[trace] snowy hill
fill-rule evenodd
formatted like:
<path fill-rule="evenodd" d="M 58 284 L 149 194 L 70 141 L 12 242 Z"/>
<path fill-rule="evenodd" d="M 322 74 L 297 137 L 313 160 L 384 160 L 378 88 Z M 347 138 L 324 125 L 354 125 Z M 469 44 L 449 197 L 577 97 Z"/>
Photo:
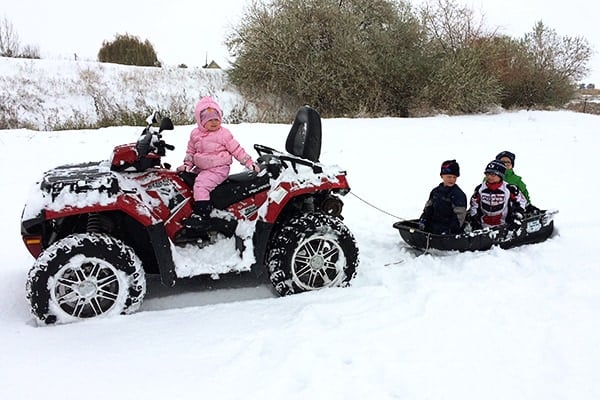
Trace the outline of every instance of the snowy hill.
<path fill-rule="evenodd" d="M 211 95 L 219 101 L 223 108 L 225 121 L 234 122 L 242 115 L 248 120 L 252 120 L 252 109 L 228 82 L 224 70 L 214 69 L 163 67 L 140 67 L 84 61 L 37 60 L 0 57 L 0 82 L 3 88 L 11 89 L 0 92 L 1 105 L 0 126 L 25 126 L 40 130 L 51 130 L 56 127 L 89 126 L 104 118 L 110 120 L 119 114 L 134 113 L 146 113 L 150 110 L 168 110 L 175 117 L 191 118 L 196 101 L 202 96 Z M 18 121 L 18 125 L 3 123 L 3 121 Z"/>
<path fill-rule="evenodd" d="M 107 159 L 114 145 L 135 141 L 142 128 L 135 127 L 55 132 L 0 130 L 0 143 L 3 147 L 0 219 L 5 222 L 0 244 L 0 399 L 197 399 L 201 397 L 215 399 L 557 399 L 591 400 L 600 398 L 600 317 L 600 275 L 597 239 L 600 232 L 600 215 L 592 211 L 600 190 L 594 179 L 598 162 L 600 117 L 570 112 L 519 112 L 491 115 L 405 119 L 324 119 L 322 162 L 346 167 L 352 192 L 345 197 L 344 221 L 358 239 L 361 262 L 352 286 L 278 298 L 268 283 L 246 275 L 187 280 L 168 290 L 150 276 L 147 294 L 140 311 L 132 315 L 50 327 L 36 327 L 29 312 L 24 285 L 33 260 L 22 244 L 19 229 L 20 215 L 30 189 L 43 170 L 65 163 Z M 516 152 L 515 170 L 526 182 L 535 205 L 561 210 L 555 219 L 555 233 L 547 242 L 508 250 L 494 249 L 485 252 L 418 255 L 406 246 L 391 225 L 400 218 L 418 217 L 431 189 L 439 183 L 439 165 L 444 159 L 457 158 L 462 169 L 458 184 L 469 195 L 482 178 L 483 167 L 502 149 Z M 244 123 L 227 125 L 250 153 L 254 142 L 282 150 L 289 125 Z M 177 148 L 165 160 L 177 166 L 181 162 L 191 126 L 178 126 L 164 137 Z M 58 80 L 56 70 L 47 74 Z"/>

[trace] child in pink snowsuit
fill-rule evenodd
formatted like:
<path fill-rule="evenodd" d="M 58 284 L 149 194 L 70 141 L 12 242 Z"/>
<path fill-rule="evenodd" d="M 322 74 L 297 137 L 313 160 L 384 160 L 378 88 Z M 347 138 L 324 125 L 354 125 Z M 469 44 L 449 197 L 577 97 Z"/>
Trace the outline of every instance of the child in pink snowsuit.
<path fill-rule="evenodd" d="M 221 125 L 222 119 L 222 111 L 217 103 L 210 97 L 203 97 L 196 105 L 194 115 L 198 126 L 192 130 L 188 143 L 183 165 L 177 168 L 178 171 L 185 171 L 197 173 L 193 187 L 194 207 L 194 213 L 202 219 L 208 217 L 212 208 L 210 201 L 210 192 L 228 177 L 233 157 L 247 168 L 259 172 L 259 168 L 252 159 L 233 136 L 229 130 Z"/>

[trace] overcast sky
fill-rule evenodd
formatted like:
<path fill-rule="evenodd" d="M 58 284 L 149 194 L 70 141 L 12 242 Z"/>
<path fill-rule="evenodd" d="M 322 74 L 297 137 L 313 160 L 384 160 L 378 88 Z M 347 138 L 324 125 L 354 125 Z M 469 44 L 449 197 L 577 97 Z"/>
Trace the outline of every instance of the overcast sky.
<path fill-rule="evenodd" d="M 252 0 L 221 0 L 205 2 L 191 2 L 184 0 L 105 0 L 98 2 L 90 2 L 79 0 L 25 0 L 7 1 L 0 8 L 0 17 L 6 17 L 13 25 L 22 44 L 38 46 L 43 58 L 73 58 L 76 53 L 80 59 L 95 60 L 103 41 L 114 39 L 116 33 L 129 33 L 152 43 L 160 60 L 169 66 L 184 63 L 190 66 L 203 65 L 207 58 L 225 66 L 228 62 L 228 52 L 223 42 L 225 37 L 240 20 L 245 7 Z M 584 36 L 596 51 L 590 64 L 591 73 L 585 80 L 600 86 L 600 34 L 599 13 L 590 11 L 590 2 L 586 0 L 571 0 L 567 2 L 540 0 L 458 0 L 485 17 L 485 25 L 491 29 L 498 26 L 500 32 L 516 37 L 520 37 L 531 30 L 535 22 L 541 19 L 548 26 L 556 30 L 559 35 L 570 36 Z M 413 6 L 422 3 L 426 0 L 411 0 Z"/>

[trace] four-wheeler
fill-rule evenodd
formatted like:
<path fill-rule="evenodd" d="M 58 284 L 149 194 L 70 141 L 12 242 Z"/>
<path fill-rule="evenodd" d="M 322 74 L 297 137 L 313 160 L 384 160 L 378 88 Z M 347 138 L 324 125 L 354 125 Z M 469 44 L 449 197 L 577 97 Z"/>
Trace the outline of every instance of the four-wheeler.
<path fill-rule="evenodd" d="M 146 274 L 159 274 L 163 284 L 173 287 L 179 279 L 202 275 L 216 277 L 220 274 L 254 271 L 258 276 L 265 271 L 280 296 L 330 287 L 345 287 L 354 276 L 359 262 L 357 245 L 353 235 L 342 221 L 342 196 L 350 191 L 345 170 L 319 162 L 321 147 L 321 120 L 316 110 L 306 106 L 299 109 L 286 141 L 284 152 L 262 145 L 254 145 L 261 171 L 232 174 L 210 194 L 214 208 L 209 221 L 198 228 L 185 223 L 193 212 L 192 186 L 195 175 L 175 171 L 161 161 L 166 152 L 175 148 L 163 141 L 163 132 L 174 129 L 171 120 L 153 112 L 137 142 L 114 147 L 111 160 L 60 166 L 45 172 L 23 210 L 21 228 L 23 241 L 36 260 L 28 275 L 27 294 L 34 317 L 41 324 L 60 323 L 133 312 L 139 309 L 146 291 Z"/>

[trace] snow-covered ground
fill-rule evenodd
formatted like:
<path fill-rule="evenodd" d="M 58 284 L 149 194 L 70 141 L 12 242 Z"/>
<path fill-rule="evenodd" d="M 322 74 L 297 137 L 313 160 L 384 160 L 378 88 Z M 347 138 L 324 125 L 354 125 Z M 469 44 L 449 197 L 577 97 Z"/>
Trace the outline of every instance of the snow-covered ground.
<path fill-rule="evenodd" d="M 278 298 L 267 281 L 247 275 L 224 276 L 216 282 L 206 278 L 181 281 L 173 288 L 164 288 L 155 277 L 149 277 L 147 296 L 136 314 L 58 326 L 36 327 L 25 299 L 25 278 L 34 261 L 22 244 L 19 229 L 21 211 L 31 186 L 44 170 L 66 163 L 107 159 L 114 145 L 135 141 L 142 128 L 124 127 L 82 131 L 40 132 L 25 130 L 0 131 L 1 206 L 0 267 L 0 399 L 251 399 L 565 399 L 590 400 L 600 398 L 600 260 L 597 243 L 600 232 L 600 214 L 594 211 L 600 188 L 597 182 L 600 117 L 569 112 L 516 112 L 488 115 L 407 119 L 324 119 L 322 162 L 346 167 L 352 192 L 345 197 L 344 221 L 358 239 L 361 263 L 351 287 Z M 404 245 L 392 224 L 399 219 L 418 217 L 431 189 L 439 183 L 439 166 L 444 159 L 457 158 L 462 169 L 458 183 L 468 195 L 481 180 L 484 167 L 501 149 L 516 152 L 515 171 L 522 176 L 537 207 L 558 209 L 553 237 L 543 243 L 507 250 L 418 256 Z M 254 142 L 283 150 L 289 125 L 247 124 L 227 125 L 251 154 Z M 178 126 L 164 138 L 177 147 L 165 160 L 177 166 L 181 161 L 191 126 Z"/>
<path fill-rule="evenodd" d="M 490 115 L 412 119 L 347 119 L 323 120 L 323 162 L 346 166 L 353 191 L 345 199 L 345 222 L 357 237 L 362 261 L 352 286 L 280 298 L 274 295 L 269 283 L 246 276 L 188 280 L 168 289 L 151 277 L 142 310 L 132 315 L 50 327 L 36 327 L 27 307 L 24 285 L 33 260 L 21 242 L 19 231 L 20 214 L 30 187 L 42 171 L 61 163 L 106 159 L 115 144 L 134 141 L 142 128 L 128 127 L 62 132 L 0 131 L 2 181 L 0 216 L 5 228 L 1 238 L 0 295 L 0 399 L 104 399 L 108 398 L 183 399 L 211 398 L 226 399 L 579 399 L 600 399 L 600 272 L 597 240 L 600 233 L 600 214 L 594 211 L 600 190 L 594 179 L 597 172 L 600 117 L 568 112 L 518 112 Z M 535 204 L 543 208 L 557 208 L 555 236 L 543 243 L 509 250 L 417 256 L 404 245 L 391 225 L 398 219 L 418 216 L 431 188 L 438 183 L 440 162 L 455 157 L 461 164 L 459 184 L 468 195 L 481 179 L 484 166 L 498 151 L 507 149 L 517 153 L 515 170 L 524 177 Z M 256 142 L 283 150 L 288 125 L 242 124 L 228 126 L 248 150 Z M 183 126 L 165 135 L 177 147 L 166 160 L 178 165 L 191 127 Z"/>

